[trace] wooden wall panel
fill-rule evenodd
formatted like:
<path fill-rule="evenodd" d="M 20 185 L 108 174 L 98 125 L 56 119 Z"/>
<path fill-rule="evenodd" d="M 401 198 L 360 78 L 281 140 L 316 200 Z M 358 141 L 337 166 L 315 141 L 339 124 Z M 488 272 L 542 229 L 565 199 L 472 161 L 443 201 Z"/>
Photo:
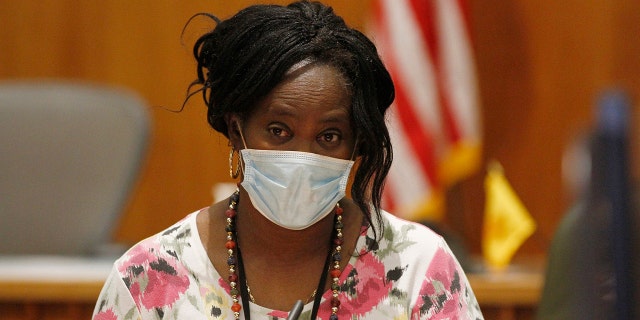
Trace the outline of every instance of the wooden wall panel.
<path fill-rule="evenodd" d="M 226 159 L 228 148 L 224 139 L 207 127 L 204 106 L 195 98 L 180 114 L 165 109 L 178 109 L 182 103 L 187 85 L 195 76 L 189 44 L 200 29 L 194 27 L 185 34 L 186 45 L 181 44 L 180 31 L 193 13 L 205 11 L 225 17 L 254 1 L 120 1 L 95 2 L 66 0 L 22 1 L 0 0 L 0 79 L 35 77 L 49 77 L 86 80 L 128 87 L 138 92 L 149 102 L 154 124 L 152 145 L 138 184 L 116 234 L 118 240 L 131 243 L 160 230 L 192 211 L 211 203 L 211 185 L 228 180 Z M 599 90 L 613 83 L 621 83 L 638 94 L 640 82 L 640 41 L 637 36 L 640 7 L 635 0 L 604 1 L 554 0 L 522 1 L 470 0 L 472 28 L 480 88 L 485 145 L 484 160 L 497 159 L 503 164 L 508 178 L 539 224 L 538 232 L 524 245 L 521 253 L 545 252 L 558 221 L 571 201 L 564 192 L 561 176 L 561 156 L 567 142 L 581 128 L 591 121 L 594 100 Z M 484 194 L 482 182 L 483 171 L 452 189 L 449 198 L 448 224 L 463 236 L 474 253 L 479 252 Z M 364 25 L 370 0 L 328 1 L 351 24 L 360 27 Z"/>

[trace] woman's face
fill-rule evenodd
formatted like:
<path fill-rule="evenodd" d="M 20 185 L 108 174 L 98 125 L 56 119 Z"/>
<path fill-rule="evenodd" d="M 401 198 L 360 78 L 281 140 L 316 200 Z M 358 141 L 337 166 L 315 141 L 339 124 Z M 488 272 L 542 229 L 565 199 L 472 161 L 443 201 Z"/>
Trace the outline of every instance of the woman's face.
<path fill-rule="evenodd" d="M 286 150 L 308 152 L 343 159 L 351 159 L 356 139 L 350 121 L 351 97 L 343 77 L 333 66 L 312 64 L 298 64 L 289 71 L 282 83 L 275 87 L 256 107 L 252 113 L 243 122 L 236 116 L 231 116 L 230 128 L 232 133 L 236 127 L 233 122 L 237 122 L 242 131 L 247 148 L 256 149 Z M 245 146 L 237 131 L 231 134 L 232 142 L 237 149 Z"/>

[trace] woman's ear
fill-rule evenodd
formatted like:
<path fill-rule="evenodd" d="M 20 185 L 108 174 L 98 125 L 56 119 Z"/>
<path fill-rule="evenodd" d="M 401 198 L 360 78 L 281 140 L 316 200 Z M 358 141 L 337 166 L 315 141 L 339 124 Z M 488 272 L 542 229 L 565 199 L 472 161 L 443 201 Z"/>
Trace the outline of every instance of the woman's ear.
<path fill-rule="evenodd" d="M 239 150 L 244 148 L 244 144 L 242 139 L 242 135 L 240 131 L 241 129 L 241 119 L 238 114 L 230 113 L 226 114 L 224 118 L 227 126 L 227 135 L 229 139 L 230 144 L 235 150 Z"/>

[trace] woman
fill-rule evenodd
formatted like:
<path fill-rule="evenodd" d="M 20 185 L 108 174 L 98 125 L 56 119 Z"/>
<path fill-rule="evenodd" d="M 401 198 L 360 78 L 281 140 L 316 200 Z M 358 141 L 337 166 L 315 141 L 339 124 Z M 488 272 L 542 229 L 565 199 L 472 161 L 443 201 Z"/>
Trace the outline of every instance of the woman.
<path fill-rule="evenodd" d="M 459 264 L 443 240 L 424 226 L 399 219 L 379 208 L 384 179 L 391 165 L 392 151 L 383 115 L 394 99 L 393 84 L 372 43 L 361 33 L 348 27 L 330 8 L 319 3 L 297 2 L 287 6 L 252 6 L 217 24 L 215 29 L 199 38 L 194 47 L 198 79 L 193 83 L 203 95 L 210 125 L 230 139 L 230 175 L 238 180 L 238 189 L 229 199 L 193 213 L 167 230 L 136 245 L 117 261 L 96 305 L 93 319 L 236 319 L 295 318 L 293 307 L 303 304 L 300 319 L 449 319 L 482 319 L 476 299 Z M 348 183 L 351 197 L 345 197 Z"/>

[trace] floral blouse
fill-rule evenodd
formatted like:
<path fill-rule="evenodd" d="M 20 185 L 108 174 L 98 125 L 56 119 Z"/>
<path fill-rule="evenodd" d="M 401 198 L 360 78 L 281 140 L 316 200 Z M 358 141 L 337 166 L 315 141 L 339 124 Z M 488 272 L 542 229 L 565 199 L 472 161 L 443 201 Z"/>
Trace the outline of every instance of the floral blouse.
<path fill-rule="evenodd" d="M 402 220 L 383 211 L 384 234 L 377 244 L 372 241 L 373 231 L 368 226 L 363 226 L 356 248 L 340 278 L 340 307 L 338 313 L 339 319 L 483 319 L 478 303 L 463 271 L 447 245 L 441 237 L 423 225 Z M 206 208 L 191 214 L 168 229 L 137 244 L 116 261 L 99 297 L 94 311 L 93 320 L 164 319 L 233 319 L 232 302 L 229 285 L 212 265 L 199 237 L 195 218 L 199 212 L 206 212 Z M 250 303 L 251 317 L 255 319 L 285 319 L 288 311 L 272 310 Z M 332 290 L 327 290 L 323 295 L 317 319 L 329 320 Z M 309 319 L 313 302 L 306 304 L 299 319 Z"/>

